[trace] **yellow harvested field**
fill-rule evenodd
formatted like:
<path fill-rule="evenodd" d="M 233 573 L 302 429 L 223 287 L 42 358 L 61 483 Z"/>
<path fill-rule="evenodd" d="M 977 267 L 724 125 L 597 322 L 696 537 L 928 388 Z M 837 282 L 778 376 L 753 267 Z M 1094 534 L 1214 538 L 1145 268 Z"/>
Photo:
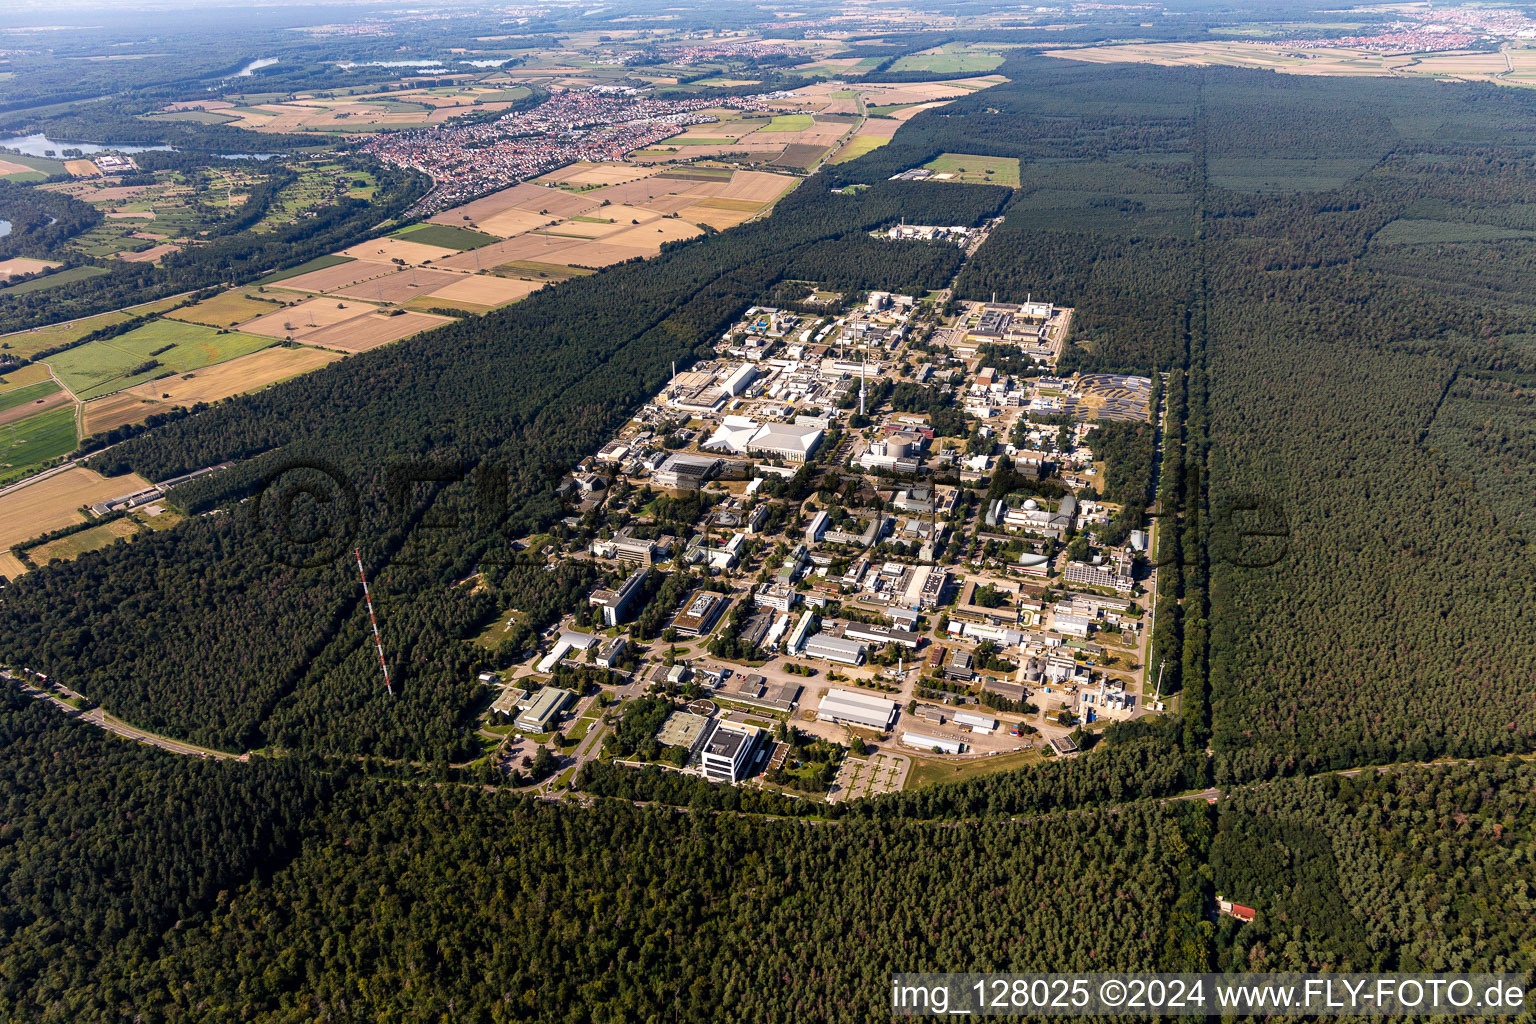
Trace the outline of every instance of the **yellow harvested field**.
<path fill-rule="evenodd" d="M 300 339 L 312 332 L 376 310 L 374 305 L 353 301 L 345 301 L 329 298 L 315 298 L 262 315 L 239 326 L 241 331 L 267 337 Z"/>
<path fill-rule="evenodd" d="M 82 407 L 85 436 L 98 434 L 123 426 L 141 422 L 156 413 L 167 411 L 169 407 L 160 403 L 148 400 L 141 395 L 125 391 L 87 402 Z"/>
<path fill-rule="evenodd" d="M 761 202 L 772 202 L 797 184 L 799 180 L 792 176 L 753 171 L 737 171 L 732 177 L 730 183 L 718 193 L 718 198 L 751 200 Z"/>
<path fill-rule="evenodd" d="M 1258 42 L 1147 43 L 1047 51 L 1048 56 L 1097 63 L 1139 62 L 1173 66 L 1226 66 L 1258 68 L 1299 75 L 1350 76 L 1417 75 L 1516 85 L 1529 84 L 1524 73 L 1536 69 L 1536 50 L 1512 46 L 1496 52 L 1450 51 L 1428 54 L 1385 54 L 1343 47 L 1298 48 L 1259 43 Z"/>
<path fill-rule="evenodd" d="M 378 237 L 339 251 L 337 255 L 376 262 L 389 263 L 397 259 L 402 260 L 409 265 L 419 265 L 455 254 L 457 250 L 394 238 Z"/>
<path fill-rule="evenodd" d="M 450 318 L 417 312 L 404 312 L 397 315 L 374 314 L 354 319 L 311 334 L 305 340 L 305 344 L 348 353 L 360 353 L 454 321 Z"/>
<path fill-rule="evenodd" d="M 72 524 L 85 521 L 85 517 L 76 510 L 81 507 L 148 488 L 149 482 L 134 474 L 108 478 L 84 467 L 76 466 L 0 496 L 0 550 L 9 549 L 12 545 Z"/>
<path fill-rule="evenodd" d="M 0 175 L 6 175 L 30 173 L 34 170 L 26 165 L 0 159 Z M 91 165 L 94 170 L 94 163 Z"/>
<path fill-rule="evenodd" d="M 344 357 L 336 352 L 304 347 L 273 347 L 188 373 L 138 385 L 121 394 L 144 398 L 170 406 L 190 406 L 200 402 L 210 402 L 255 390 L 319 368 Z"/>
<path fill-rule="evenodd" d="M 712 208 L 701 205 L 692 205 L 682 209 L 679 214 L 684 220 L 697 224 L 704 224 L 719 230 L 724 230 L 742 223 L 755 215 L 754 211 L 748 211 Z"/>
<path fill-rule="evenodd" d="M 600 205 L 600 200 L 550 187 L 524 182 L 471 202 L 445 211 L 430 218 L 430 222 L 456 226 L 480 225 L 485 219 L 514 208 L 533 213 L 548 210 L 549 217 L 567 217 L 581 214 Z"/>
<path fill-rule="evenodd" d="M 538 181 L 586 186 L 622 184 L 645 177 L 654 172 L 649 169 L 626 163 L 576 163 L 540 177 Z"/>
<path fill-rule="evenodd" d="M 629 227 L 602 240 L 610 244 L 645 249 L 658 249 L 663 243 L 695 238 L 704 233 L 698 226 L 679 219 L 658 219 L 651 222 Z"/>
<path fill-rule="evenodd" d="M 458 279 L 461 275 L 435 270 L 413 267 L 347 287 L 335 289 L 330 294 L 385 304 L 402 303 L 431 292 Z"/>
<path fill-rule="evenodd" d="M 278 282 L 278 288 L 306 292 L 327 292 L 346 287 L 365 281 L 397 273 L 399 269 L 392 264 L 358 260 L 320 269 Z"/>
<path fill-rule="evenodd" d="M 49 367 L 44 363 L 29 363 L 26 365 L 0 376 L 0 393 L 40 382 L 50 378 Z"/>
<path fill-rule="evenodd" d="M 163 243 L 142 251 L 120 253 L 118 258 L 128 262 L 142 262 L 157 263 L 166 256 L 179 252 L 183 246 L 173 243 Z"/>
<path fill-rule="evenodd" d="M 20 276 L 37 273 L 62 266 L 62 263 L 24 257 L 13 257 L 0 262 L 0 281 L 13 276 Z"/>
<path fill-rule="evenodd" d="M 645 248 L 619 245 L 604 241 L 582 242 L 562 254 L 560 262 L 570 266 L 595 269 L 624 262 L 636 258 L 648 258 L 655 255 L 660 250 L 655 247 Z"/>
<path fill-rule="evenodd" d="M 516 236 L 546 225 L 557 222 L 560 218 L 550 215 L 514 208 L 493 215 L 473 224 L 466 223 L 461 226 L 470 227 L 505 238 Z"/>
<path fill-rule="evenodd" d="M 482 275 L 464 277 L 458 281 L 432 292 L 426 301 L 441 299 L 481 306 L 495 306 L 518 300 L 544 286 L 543 282 L 530 281 Z"/>
<path fill-rule="evenodd" d="M 527 260 L 558 263 L 564 261 L 557 255 L 576 245 L 583 244 L 580 240 L 558 238 L 541 234 L 526 234 L 476 249 L 464 252 L 440 262 L 439 267 L 473 272 L 484 269 L 489 269 L 506 263 Z"/>
<path fill-rule="evenodd" d="M 101 177 L 102 172 L 92 161 L 83 159 L 66 160 L 64 164 L 66 172 L 77 178 Z"/>
<path fill-rule="evenodd" d="M 275 301 L 266 301 L 252 296 L 242 289 L 232 289 L 183 309 L 175 310 L 167 314 L 167 318 L 221 328 L 231 327 L 279 308 L 282 303 Z"/>
<path fill-rule="evenodd" d="M 662 218 L 660 213 L 637 207 L 619 205 L 606 207 L 594 211 L 582 220 L 564 220 L 548 229 L 548 233 L 560 236 L 576 236 L 595 239 L 608 237 L 638 225 L 648 224 Z"/>
<path fill-rule="evenodd" d="M 10 579 L 15 579 L 28 571 L 27 566 L 7 550 L 0 552 L 0 574 Z"/>

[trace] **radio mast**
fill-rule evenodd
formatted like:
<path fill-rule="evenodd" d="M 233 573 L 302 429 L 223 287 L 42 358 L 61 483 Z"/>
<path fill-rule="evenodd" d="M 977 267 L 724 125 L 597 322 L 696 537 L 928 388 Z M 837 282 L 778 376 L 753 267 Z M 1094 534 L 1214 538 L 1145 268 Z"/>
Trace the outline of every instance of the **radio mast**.
<path fill-rule="evenodd" d="M 363 590 L 382 671 L 385 687 L 391 698 L 394 696 L 379 630 L 377 624 L 366 577 L 359 549 L 355 549 L 354 554 L 356 558 Z"/>

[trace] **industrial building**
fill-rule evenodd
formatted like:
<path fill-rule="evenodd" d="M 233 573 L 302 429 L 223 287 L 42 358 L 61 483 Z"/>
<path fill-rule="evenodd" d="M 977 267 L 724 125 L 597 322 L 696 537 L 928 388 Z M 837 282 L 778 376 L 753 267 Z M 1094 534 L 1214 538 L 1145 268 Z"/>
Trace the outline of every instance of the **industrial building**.
<path fill-rule="evenodd" d="M 935 751 L 946 754 L 960 754 L 964 752 L 965 745 L 957 740 L 931 736 L 912 732 L 906 732 L 901 735 L 901 744 L 926 751 Z"/>
<path fill-rule="evenodd" d="M 970 712 L 958 712 L 953 717 L 954 724 L 970 728 L 972 731 L 983 734 L 990 734 L 998 728 L 999 721 L 995 718 Z"/>
<path fill-rule="evenodd" d="M 862 665 L 865 659 L 867 650 L 866 645 L 855 640 L 821 634 L 817 634 L 807 639 L 802 653 L 808 657 L 819 658 L 852 666 Z"/>
<path fill-rule="evenodd" d="M 541 733 L 548 732 L 563 710 L 574 700 L 576 695 L 571 691 L 555 687 L 546 686 L 539 691 L 528 706 L 514 721 L 515 727 L 526 732 Z"/>
<path fill-rule="evenodd" d="M 1131 567 L 1129 558 L 1124 558 L 1113 564 L 1091 564 L 1080 562 L 1068 562 L 1063 574 L 1066 582 L 1115 590 L 1119 592 L 1130 592 L 1134 587 L 1134 580 L 1131 574 Z"/>
<path fill-rule="evenodd" d="M 817 714 L 819 720 L 864 727 L 881 732 L 888 731 L 894 723 L 898 709 L 896 702 L 871 695 L 833 687 L 822 699 Z"/>
<path fill-rule="evenodd" d="M 798 426 L 790 424 L 770 424 L 764 426 L 746 445 L 747 451 L 757 454 L 780 458 L 792 462 L 804 462 L 814 453 L 824 434 L 821 428 Z"/>

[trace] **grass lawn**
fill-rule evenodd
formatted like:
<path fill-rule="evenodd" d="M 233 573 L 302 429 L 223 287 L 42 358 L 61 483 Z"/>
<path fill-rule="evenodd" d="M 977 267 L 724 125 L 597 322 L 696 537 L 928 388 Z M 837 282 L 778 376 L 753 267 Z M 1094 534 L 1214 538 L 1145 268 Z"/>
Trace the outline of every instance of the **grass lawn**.
<path fill-rule="evenodd" d="M 951 180 L 966 183 L 995 184 L 1018 188 L 1020 182 L 1019 159 L 968 154 L 945 153 L 923 166 L 937 173 L 947 173 L 955 175 Z"/>
<path fill-rule="evenodd" d="M 1029 751 L 951 762 L 912 756 L 912 767 L 906 783 L 906 789 L 916 789 L 938 784 L 963 780 L 1020 768 L 1041 760 L 1041 755 L 1036 751 Z"/>
<path fill-rule="evenodd" d="M 0 426 L 0 484 L 8 483 L 26 475 L 39 465 L 73 451 L 78 442 L 75 427 L 75 407 L 71 404 L 48 410 L 21 420 Z"/>
<path fill-rule="evenodd" d="M 759 129 L 759 133 L 801 132 L 809 128 L 814 124 L 812 115 L 798 113 L 777 115 L 766 125 Z"/>
<path fill-rule="evenodd" d="M 900 103 L 902 104 L 872 105 L 867 107 L 866 112 L 872 116 L 888 116 L 900 110 L 919 105 L 916 103 Z"/>
<path fill-rule="evenodd" d="M 234 332 L 221 334 L 210 327 L 170 320 L 157 320 L 118 337 L 90 342 L 50 357 L 49 362 L 54 371 L 81 400 L 99 397 L 171 372 L 181 373 L 207 366 L 269 347 L 276 342 L 272 339 Z M 159 365 L 140 370 L 141 366 L 152 361 Z"/>
<path fill-rule="evenodd" d="M 459 250 L 469 250 L 500 241 L 499 237 L 455 226 L 425 223 L 411 226 L 394 233 L 393 237 L 414 242 Z"/>

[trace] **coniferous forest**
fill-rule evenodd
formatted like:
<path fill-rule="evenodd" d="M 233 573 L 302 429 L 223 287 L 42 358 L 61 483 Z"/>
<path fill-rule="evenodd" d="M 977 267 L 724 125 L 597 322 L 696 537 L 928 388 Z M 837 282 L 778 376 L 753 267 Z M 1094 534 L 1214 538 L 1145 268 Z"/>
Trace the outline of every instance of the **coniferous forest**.
<path fill-rule="evenodd" d="M 1000 68 L 1012 81 L 912 118 L 889 145 L 814 175 L 762 220 L 543 291 L 513 306 L 176 420 L 96 456 L 97 468 L 161 478 L 228 459 L 240 464 L 172 493 L 194 516 L 177 528 L 27 573 L 0 600 L 4 660 L 53 675 L 130 722 L 226 750 L 278 749 L 244 763 L 184 759 L 122 742 L 9 692 L 0 706 L 0 1017 L 52 1021 L 862 1021 L 886 1015 L 888 974 L 901 970 L 1240 969 L 1531 970 L 1536 776 L 1521 756 L 1536 747 L 1536 650 L 1527 633 L 1536 591 L 1533 251 L 1519 231 L 1536 228 L 1536 95 L 1504 87 L 1069 62 L 1024 54 Z M 445 768 L 473 750 L 474 673 L 493 657 L 466 644 L 501 607 L 567 607 L 591 579 L 529 568 L 510 541 L 558 521 L 557 480 L 749 304 L 809 266 L 841 288 L 942 289 L 959 261 L 935 246 L 868 261 L 869 232 L 892 222 L 973 224 L 1005 218 L 960 274 L 959 298 L 1043 296 L 1077 309 L 1067 368 L 1167 375 L 1170 432 L 1155 479 L 1116 479 L 1163 514 L 1154 647 L 1178 716 L 1110 730 L 1081 758 L 802 814 L 652 772 L 588 775 L 586 801 L 547 802 L 444 779 L 429 785 L 371 777 L 361 757 L 410 758 Z M 282 477 L 354 491 L 353 516 L 276 533 L 254 499 Z M 1018 157 L 1022 188 L 887 181 L 943 152 Z M 385 699 L 349 553 L 355 542 L 369 565 L 401 696 Z M 334 551 L 294 541 L 314 525 L 349 528 Z M 1256 907 L 1251 925 L 1212 915 L 1217 895 Z"/>

